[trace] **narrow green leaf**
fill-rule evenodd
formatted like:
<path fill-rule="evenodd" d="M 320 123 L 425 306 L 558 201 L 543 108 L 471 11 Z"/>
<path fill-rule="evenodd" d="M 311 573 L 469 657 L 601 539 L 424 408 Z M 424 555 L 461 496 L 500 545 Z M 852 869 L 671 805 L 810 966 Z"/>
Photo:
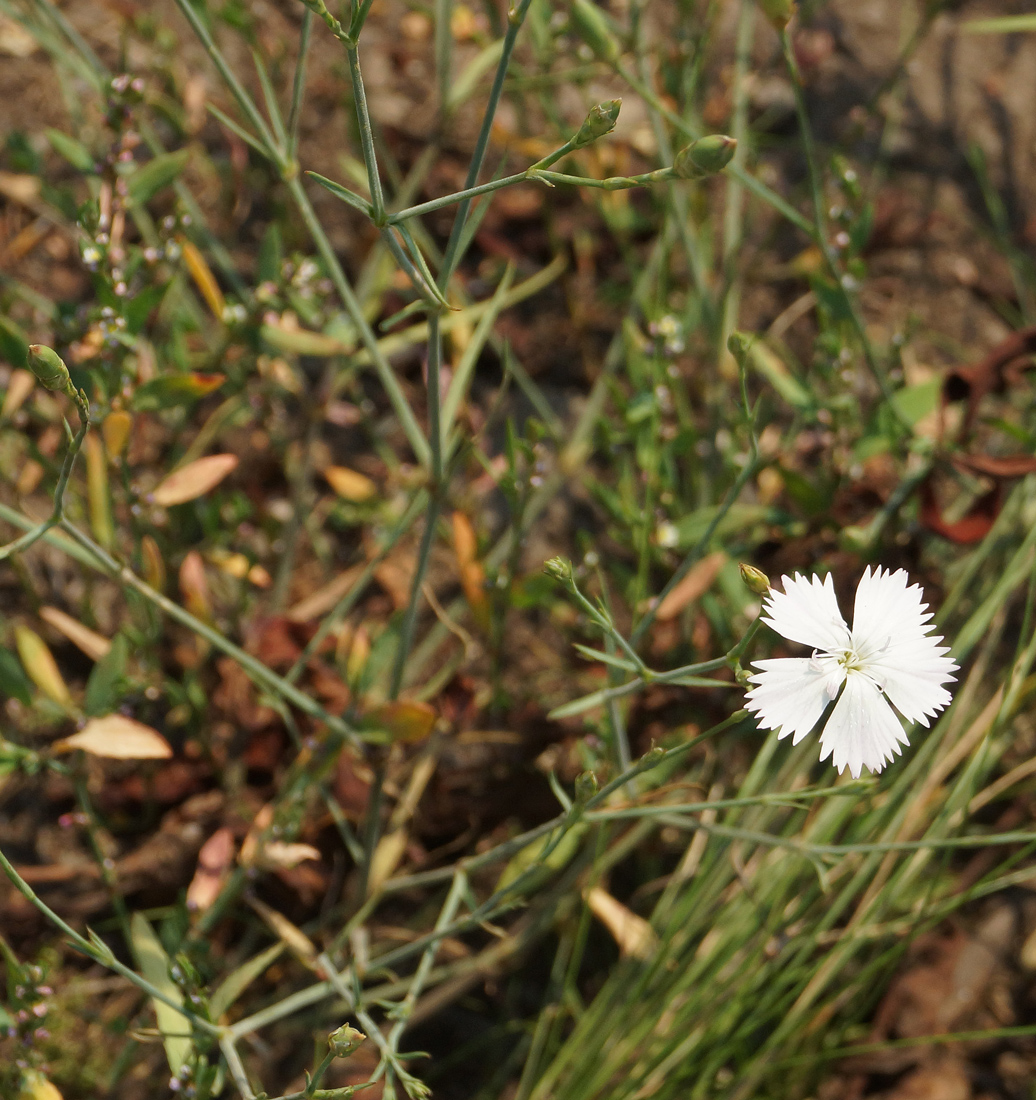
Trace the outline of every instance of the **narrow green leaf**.
<path fill-rule="evenodd" d="M 173 152 L 158 155 L 130 175 L 127 182 L 130 206 L 143 206 L 164 187 L 173 183 L 186 167 L 189 154 L 188 150 L 183 149 Z"/>
<path fill-rule="evenodd" d="M 93 173 L 95 166 L 95 160 L 89 151 L 82 143 L 59 130 L 48 128 L 44 132 L 51 146 L 74 167 L 83 173 Z"/>
<path fill-rule="evenodd" d="M 305 174 L 340 199 L 369 216 L 372 208 L 368 202 L 356 193 L 329 179 L 315 172 L 307 171 Z"/>
<path fill-rule="evenodd" d="M 209 1005 L 212 1018 L 218 1020 L 254 980 L 263 974 L 285 949 L 283 942 L 277 942 L 259 954 L 248 960 L 231 972 L 210 997 Z"/>
<path fill-rule="evenodd" d="M 183 1004 L 183 993 L 169 975 L 169 959 L 160 941 L 149 923 L 141 912 L 132 914 L 130 931 L 133 955 L 144 977 L 154 986 L 178 1003 Z M 164 1002 L 152 998 L 159 1030 L 163 1036 L 163 1042 L 172 1075 L 176 1075 L 187 1060 L 191 1051 L 191 1024 L 185 1016 Z"/>

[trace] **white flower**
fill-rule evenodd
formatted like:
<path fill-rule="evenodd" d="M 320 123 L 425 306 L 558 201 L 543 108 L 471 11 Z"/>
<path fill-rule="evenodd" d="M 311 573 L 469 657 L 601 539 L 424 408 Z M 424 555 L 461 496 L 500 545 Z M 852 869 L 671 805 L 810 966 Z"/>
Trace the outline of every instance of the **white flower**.
<path fill-rule="evenodd" d="M 811 731 L 829 703 L 841 694 L 821 734 L 822 760 L 830 756 L 840 773 L 847 767 L 856 779 L 864 767 L 877 774 L 909 741 L 890 701 L 907 720 L 929 726 L 929 718 L 948 705 L 952 697 L 943 685 L 956 679 L 951 674 L 958 669 L 938 636 L 929 636 L 931 616 L 918 585 L 908 586 L 907 572 L 871 571 L 868 566 L 856 592 L 853 629 L 849 629 L 838 608 L 832 578 L 783 577 L 784 594 L 771 590 L 764 603 L 764 621 L 785 638 L 814 648 L 812 657 L 763 660 L 752 664 L 760 672 L 748 677 L 756 686 L 747 693 L 746 709 L 757 713 L 760 729 L 779 729 L 779 739 L 791 734 L 796 745 Z"/>

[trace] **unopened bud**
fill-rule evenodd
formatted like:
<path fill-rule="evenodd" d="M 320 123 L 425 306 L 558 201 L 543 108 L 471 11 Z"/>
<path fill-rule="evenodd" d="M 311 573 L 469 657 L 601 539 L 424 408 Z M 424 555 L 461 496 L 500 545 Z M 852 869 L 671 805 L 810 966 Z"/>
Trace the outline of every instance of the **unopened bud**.
<path fill-rule="evenodd" d="M 759 5 L 767 19 L 777 32 L 781 32 L 786 28 L 795 12 L 796 6 L 796 0 L 758 0 Z"/>
<path fill-rule="evenodd" d="M 680 179 L 696 179 L 719 172 L 728 165 L 735 155 L 737 144 L 736 139 L 723 134 L 713 134 L 698 139 L 679 152 L 674 159 L 673 170 Z"/>
<path fill-rule="evenodd" d="M 599 6 L 591 0 L 572 0 L 570 10 L 572 23 L 576 31 L 591 49 L 596 56 L 602 60 L 613 62 L 619 58 L 621 52 L 619 44 L 610 27 L 607 18 Z"/>
<path fill-rule="evenodd" d="M 570 580 L 572 575 L 572 568 L 570 563 L 559 557 L 555 557 L 544 563 L 544 572 L 548 575 L 559 581 L 566 582 Z"/>
<path fill-rule="evenodd" d="M 45 345 L 31 344 L 28 351 L 27 365 L 40 383 L 50 391 L 65 391 L 71 388 L 70 375 L 64 362 L 53 349 Z"/>
<path fill-rule="evenodd" d="M 614 99 L 596 105 L 590 110 L 585 121 L 572 139 L 571 144 L 573 149 L 582 148 L 611 132 L 615 127 L 621 105 L 621 99 Z"/>
<path fill-rule="evenodd" d="M 367 1036 L 361 1031 L 346 1023 L 330 1034 L 328 1038 L 328 1043 L 330 1051 L 335 1057 L 342 1058 L 349 1056 L 354 1051 L 366 1040 Z"/>
<path fill-rule="evenodd" d="M 739 366 L 745 365 L 748 350 L 752 342 L 752 337 L 736 330 L 730 333 L 727 343 L 727 348 Z"/>
<path fill-rule="evenodd" d="M 769 591 L 770 581 L 767 575 L 756 567 L 740 562 L 739 567 L 742 580 L 749 589 L 758 595 L 764 595 Z"/>
<path fill-rule="evenodd" d="M 596 775 L 591 771 L 584 771 L 577 776 L 574 785 L 575 801 L 580 804 L 584 803 L 597 794 L 599 787 L 598 781 Z"/>

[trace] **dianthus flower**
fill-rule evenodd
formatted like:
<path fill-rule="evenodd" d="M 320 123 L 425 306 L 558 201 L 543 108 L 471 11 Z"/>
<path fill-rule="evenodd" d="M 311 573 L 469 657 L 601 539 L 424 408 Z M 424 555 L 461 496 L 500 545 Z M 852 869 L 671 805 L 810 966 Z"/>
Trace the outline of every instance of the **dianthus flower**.
<path fill-rule="evenodd" d="M 814 648 L 811 657 L 764 660 L 752 664 L 759 671 L 748 678 L 756 686 L 747 693 L 746 709 L 757 714 L 760 728 L 778 730 L 779 739 L 790 735 L 796 745 L 811 731 L 831 701 L 838 699 L 821 734 L 821 761 L 830 757 L 840 773 L 847 767 L 856 779 L 864 767 L 877 774 L 910 742 L 890 702 L 909 721 L 924 724 L 952 701 L 944 684 L 953 681 L 958 666 L 948 655 L 940 636 L 931 636 L 930 618 L 919 585 L 909 585 L 905 570 L 872 572 L 867 567 L 856 591 L 853 628 L 849 629 L 839 610 L 831 577 L 783 577 L 784 593 L 769 591 L 763 606 L 764 621 L 784 638 Z"/>

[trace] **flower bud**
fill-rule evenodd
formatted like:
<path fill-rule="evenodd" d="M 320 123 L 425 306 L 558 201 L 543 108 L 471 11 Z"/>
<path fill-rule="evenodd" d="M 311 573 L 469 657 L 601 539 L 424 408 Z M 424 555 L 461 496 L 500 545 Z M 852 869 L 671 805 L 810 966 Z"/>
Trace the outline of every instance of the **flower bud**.
<path fill-rule="evenodd" d="M 590 110 L 585 121 L 572 139 L 571 144 L 573 149 L 582 148 L 611 132 L 615 127 L 621 105 L 621 99 L 614 99 L 596 105 Z"/>
<path fill-rule="evenodd" d="M 747 354 L 753 338 L 746 334 L 736 330 L 729 335 L 727 343 L 727 348 L 739 366 L 743 366 L 746 360 Z"/>
<path fill-rule="evenodd" d="M 757 0 L 765 16 L 777 32 L 781 32 L 785 29 L 795 12 L 796 4 L 795 0 Z"/>
<path fill-rule="evenodd" d="M 743 563 L 739 563 L 739 568 L 742 580 L 749 589 L 758 595 L 765 595 L 770 589 L 770 580 L 766 574 L 753 566 Z"/>
<path fill-rule="evenodd" d="M 735 155 L 737 144 L 736 139 L 723 134 L 713 134 L 701 138 L 693 142 L 678 153 L 674 160 L 673 168 L 677 176 L 682 179 L 696 179 L 719 172 L 728 165 Z"/>
<path fill-rule="evenodd" d="M 593 772 L 588 770 L 580 773 L 576 778 L 575 783 L 575 801 L 581 804 L 585 803 L 597 793 L 599 789 L 599 784 L 596 776 Z"/>
<path fill-rule="evenodd" d="M 572 23 L 577 33 L 590 47 L 595 55 L 602 60 L 613 62 L 617 60 L 621 52 L 619 44 L 613 33 L 606 17 L 600 7 L 591 0 L 572 0 L 570 10 Z"/>
<path fill-rule="evenodd" d="M 64 362 L 53 349 L 44 345 L 31 344 L 28 351 L 27 365 L 40 383 L 50 391 L 65 391 L 71 388 L 70 375 Z"/>
<path fill-rule="evenodd" d="M 363 1032 L 346 1023 L 330 1034 L 328 1038 L 329 1049 L 334 1056 L 340 1058 L 347 1057 L 363 1043 L 367 1037 Z"/>
<path fill-rule="evenodd" d="M 572 574 L 572 568 L 570 563 L 559 557 L 555 557 L 544 563 L 544 572 L 549 576 L 559 581 L 566 582 L 571 580 Z"/>

